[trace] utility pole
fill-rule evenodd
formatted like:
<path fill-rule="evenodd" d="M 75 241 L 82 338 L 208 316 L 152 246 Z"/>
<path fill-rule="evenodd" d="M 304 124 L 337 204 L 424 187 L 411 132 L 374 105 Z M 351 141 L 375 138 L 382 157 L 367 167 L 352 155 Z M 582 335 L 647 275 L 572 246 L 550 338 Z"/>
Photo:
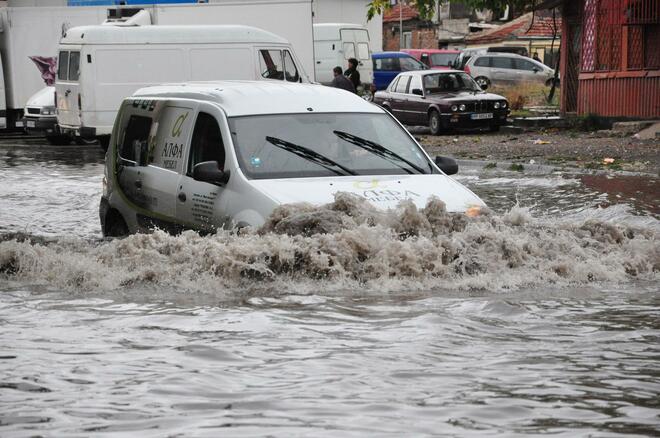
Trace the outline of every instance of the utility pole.
<path fill-rule="evenodd" d="M 400 51 L 403 47 L 403 25 L 402 14 L 403 0 L 399 0 L 399 9 L 400 15 L 399 19 L 400 29 L 400 45 L 399 49 Z"/>

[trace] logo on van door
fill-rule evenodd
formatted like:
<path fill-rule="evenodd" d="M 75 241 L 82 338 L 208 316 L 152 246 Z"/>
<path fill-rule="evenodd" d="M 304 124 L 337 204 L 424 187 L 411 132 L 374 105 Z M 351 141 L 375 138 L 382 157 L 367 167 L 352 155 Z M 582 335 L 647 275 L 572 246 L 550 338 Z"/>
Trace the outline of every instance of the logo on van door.
<path fill-rule="evenodd" d="M 171 134 L 172 134 L 172 137 L 176 137 L 178 138 L 181 134 L 183 125 L 189 113 L 187 111 L 185 114 L 181 114 L 176 120 L 173 126 Z"/>

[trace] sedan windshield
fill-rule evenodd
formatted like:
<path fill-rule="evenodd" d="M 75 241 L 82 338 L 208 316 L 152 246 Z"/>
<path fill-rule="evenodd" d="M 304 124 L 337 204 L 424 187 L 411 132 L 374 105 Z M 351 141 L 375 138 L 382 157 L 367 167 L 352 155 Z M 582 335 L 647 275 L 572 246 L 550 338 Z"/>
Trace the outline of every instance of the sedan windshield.
<path fill-rule="evenodd" d="M 327 113 L 323 114 L 298 114 L 247 116 L 230 118 L 229 123 L 240 168 L 249 179 L 267 179 L 357 175 L 386 175 L 432 173 L 432 165 L 420 148 L 403 129 L 385 114 L 347 113 Z"/>
<path fill-rule="evenodd" d="M 424 87 L 427 94 L 442 93 L 464 91 L 481 91 L 481 89 L 468 74 L 462 72 L 458 73 L 443 73 L 424 75 Z"/>

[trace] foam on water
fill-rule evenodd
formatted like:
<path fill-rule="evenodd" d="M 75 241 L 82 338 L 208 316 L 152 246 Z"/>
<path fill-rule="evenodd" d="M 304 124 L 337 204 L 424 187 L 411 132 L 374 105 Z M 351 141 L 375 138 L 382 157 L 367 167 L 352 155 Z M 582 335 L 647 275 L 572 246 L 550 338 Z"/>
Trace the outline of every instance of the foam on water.
<path fill-rule="evenodd" d="M 0 275 L 9 280 L 80 292 L 154 288 L 182 292 L 203 292 L 230 299 L 246 293 L 278 294 L 352 290 L 354 294 L 400 290 L 503 290 L 550 284 L 559 287 L 583 285 L 591 283 L 626 283 L 637 279 L 656 281 L 660 270 L 660 250 L 657 227 L 617 224 L 592 218 L 570 221 L 533 218 L 527 209 L 516 207 L 501 216 L 488 212 L 474 218 L 447 212 L 441 200 L 431 200 L 423 210 L 406 201 L 389 212 L 379 211 L 360 198 L 342 192 L 331 204 L 320 207 L 305 205 L 286 205 L 275 210 L 265 225 L 257 230 L 221 231 L 208 237 L 189 231 L 175 237 L 160 231 L 109 241 L 93 241 L 78 239 L 5 238 L 0 244 Z"/>

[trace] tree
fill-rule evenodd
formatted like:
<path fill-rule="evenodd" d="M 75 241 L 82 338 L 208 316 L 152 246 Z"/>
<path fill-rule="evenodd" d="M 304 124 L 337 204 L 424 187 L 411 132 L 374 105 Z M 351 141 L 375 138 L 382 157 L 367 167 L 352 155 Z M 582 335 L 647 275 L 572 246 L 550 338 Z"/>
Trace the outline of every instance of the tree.
<path fill-rule="evenodd" d="M 541 0 L 449 0 L 451 2 L 464 4 L 472 9 L 504 10 L 508 5 L 512 11 L 525 11 L 532 10 Z M 435 10 L 436 0 L 411 0 L 408 3 L 417 9 L 421 19 L 427 20 L 432 18 Z M 391 0 L 373 0 L 368 4 L 367 15 L 369 21 L 377 14 L 381 14 L 386 10 L 391 8 Z"/>

